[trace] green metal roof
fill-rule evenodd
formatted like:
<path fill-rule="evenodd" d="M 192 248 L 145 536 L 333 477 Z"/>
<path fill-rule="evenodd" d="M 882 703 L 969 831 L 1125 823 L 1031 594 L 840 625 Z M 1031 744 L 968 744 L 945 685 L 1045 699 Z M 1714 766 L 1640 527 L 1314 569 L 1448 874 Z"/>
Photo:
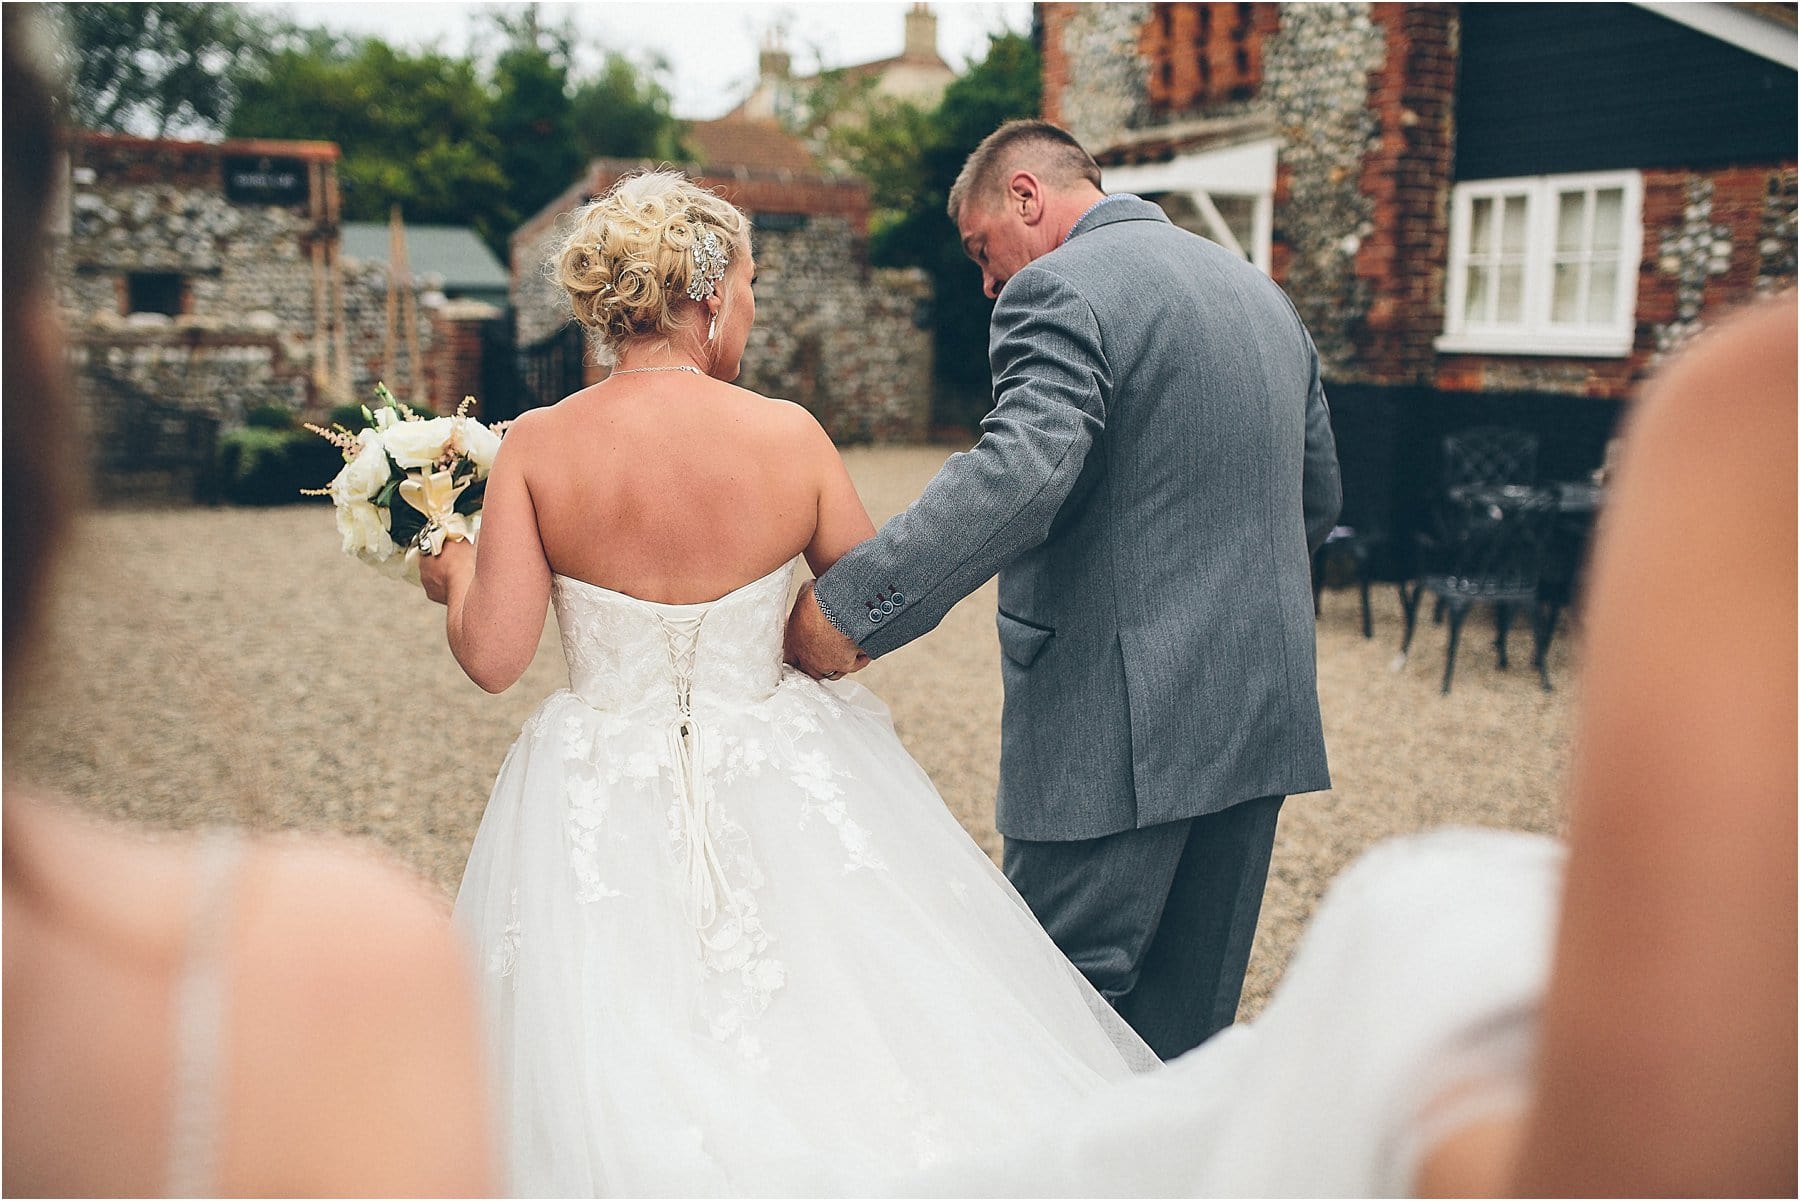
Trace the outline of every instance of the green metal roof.
<path fill-rule="evenodd" d="M 412 274 L 416 279 L 429 274 L 441 277 L 446 291 L 490 290 L 506 291 L 510 283 L 509 272 L 469 227 L 408 224 L 405 228 L 406 249 Z M 384 222 L 346 222 L 341 225 L 343 254 L 367 262 L 387 263 L 390 245 L 390 226 Z"/>

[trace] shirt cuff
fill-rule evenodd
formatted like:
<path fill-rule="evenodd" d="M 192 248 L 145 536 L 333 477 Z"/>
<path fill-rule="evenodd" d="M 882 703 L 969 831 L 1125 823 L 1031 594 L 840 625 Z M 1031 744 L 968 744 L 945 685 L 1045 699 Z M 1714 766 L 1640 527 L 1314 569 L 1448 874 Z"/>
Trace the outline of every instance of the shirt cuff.
<path fill-rule="evenodd" d="M 833 613 L 820 592 L 816 580 L 813 592 L 813 599 L 830 624 L 847 638 L 854 642 L 858 641 L 855 636 L 846 625 Z"/>

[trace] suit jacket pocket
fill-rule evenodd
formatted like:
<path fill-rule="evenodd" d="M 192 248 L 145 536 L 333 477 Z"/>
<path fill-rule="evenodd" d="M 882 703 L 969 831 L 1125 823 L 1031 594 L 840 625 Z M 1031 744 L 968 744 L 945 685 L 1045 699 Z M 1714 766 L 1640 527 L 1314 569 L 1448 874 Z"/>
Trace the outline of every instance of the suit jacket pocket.
<path fill-rule="evenodd" d="M 1022 668 L 1029 667 L 1045 645 L 1054 635 L 1054 630 L 1025 621 L 1000 610 L 997 614 L 999 640 L 1003 654 L 1016 665 Z"/>

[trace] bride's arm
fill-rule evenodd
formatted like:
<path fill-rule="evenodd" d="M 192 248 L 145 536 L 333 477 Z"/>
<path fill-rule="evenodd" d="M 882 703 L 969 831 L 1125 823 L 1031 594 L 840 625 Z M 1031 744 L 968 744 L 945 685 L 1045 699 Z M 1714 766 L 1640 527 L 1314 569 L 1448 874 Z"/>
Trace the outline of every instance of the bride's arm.
<path fill-rule="evenodd" d="M 834 443 L 811 415 L 805 413 L 806 435 L 817 480 L 817 506 L 813 536 L 804 553 L 815 577 L 821 576 L 846 553 L 875 534 L 874 527 Z M 840 672 L 860 670 L 870 659 L 834 628 L 811 600 L 813 584 L 810 580 L 802 589 L 790 613 L 786 639 L 787 661 L 800 664 L 816 677 L 825 673 L 825 668 L 812 665 L 816 647 L 836 647 L 834 662 Z"/>
<path fill-rule="evenodd" d="M 1638 406 L 1593 566 L 1581 707 L 1571 779 L 1571 848 L 1557 957 L 1545 1005 L 1537 1102 L 1525 1136 L 1517 1195 L 1793 1195 L 1795 1184 L 1795 405 L 1795 308 L 1791 301 L 1763 307 L 1698 343 Z"/>
<path fill-rule="evenodd" d="M 836 447 L 816 420 L 806 413 L 810 455 L 818 480 L 817 514 L 814 535 L 804 553 L 815 577 L 822 575 L 848 551 L 875 534 L 875 529 Z"/>
<path fill-rule="evenodd" d="M 516 682 L 530 664 L 542 634 L 550 596 L 551 574 L 538 531 L 535 509 L 523 468 L 534 426 L 528 416 L 513 424 L 501 445 L 486 486 L 478 547 L 459 542 L 446 543 L 443 553 L 421 562 L 421 576 L 429 596 L 447 605 L 446 626 L 450 648 L 467 675 L 484 690 L 498 694 Z"/>

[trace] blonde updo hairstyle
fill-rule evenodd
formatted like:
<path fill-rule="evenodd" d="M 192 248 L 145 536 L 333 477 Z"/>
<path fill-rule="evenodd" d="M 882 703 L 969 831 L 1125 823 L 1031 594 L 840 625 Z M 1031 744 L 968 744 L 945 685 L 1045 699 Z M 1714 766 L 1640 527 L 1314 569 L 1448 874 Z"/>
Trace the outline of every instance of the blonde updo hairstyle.
<path fill-rule="evenodd" d="M 687 294 L 700 271 L 692 250 L 709 229 L 722 240 L 729 274 L 749 248 L 749 223 L 742 211 L 673 170 L 657 170 L 625 177 L 603 196 L 574 211 L 568 233 L 552 257 L 552 274 L 569 298 L 575 316 L 606 359 L 615 358 L 622 345 L 633 339 L 659 335 L 667 337 L 697 320 L 700 305 Z"/>

